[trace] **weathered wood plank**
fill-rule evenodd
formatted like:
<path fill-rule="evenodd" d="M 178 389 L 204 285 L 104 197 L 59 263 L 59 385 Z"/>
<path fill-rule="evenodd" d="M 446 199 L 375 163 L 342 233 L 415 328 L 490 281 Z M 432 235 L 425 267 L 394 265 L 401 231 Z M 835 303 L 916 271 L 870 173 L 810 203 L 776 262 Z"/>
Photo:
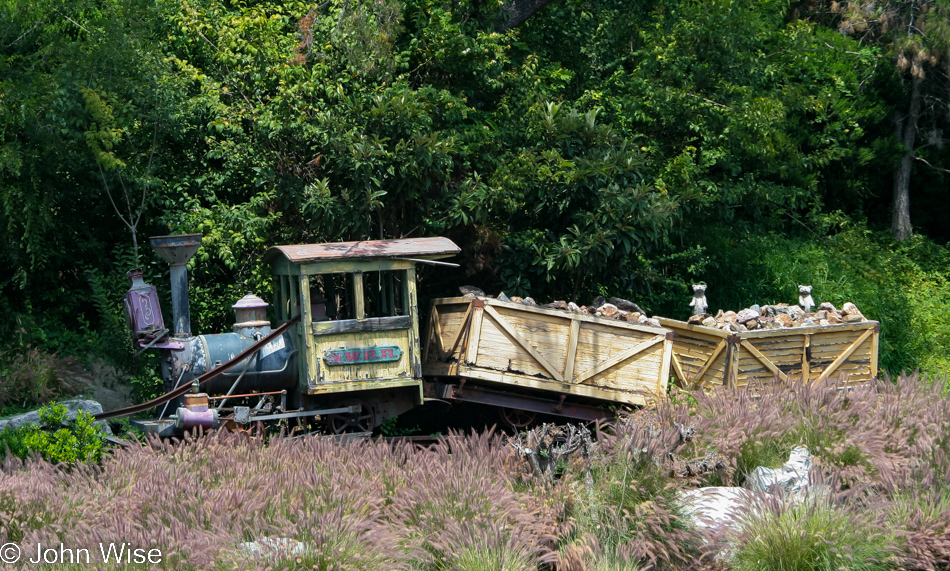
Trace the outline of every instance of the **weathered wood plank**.
<path fill-rule="evenodd" d="M 556 380 L 563 382 L 564 378 L 558 370 L 552 365 L 523 337 L 501 316 L 495 308 L 490 305 L 486 305 L 484 309 L 489 316 L 508 334 L 510 338 L 524 350 L 542 367 Z"/>
<path fill-rule="evenodd" d="M 410 315 L 392 317 L 370 318 L 362 320 L 347 320 L 315 322 L 311 323 L 313 335 L 331 335 L 349 333 L 360 333 L 376 331 L 388 331 L 404 329 L 409 329 L 412 325 L 412 319 Z"/>
<path fill-rule="evenodd" d="M 780 371 L 776 365 L 767 357 L 760 352 L 750 343 L 746 340 L 742 340 L 740 343 L 741 347 L 747 351 L 763 364 L 765 367 L 784 381 L 788 379 L 787 375 Z"/>
<path fill-rule="evenodd" d="M 658 343 L 665 341 L 665 335 L 659 335 L 644 341 L 601 363 L 595 367 L 575 377 L 575 382 L 579 383 L 583 383 L 601 373 L 627 360 Z"/>
<path fill-rule="evenodd" d="M 697 374 L 690 380 L 690 384 L 693 388 L 697 388 L 701 386 L 700 382 L 711 366 L 726 347 L 727 343 L 727 339 L 722 339 L 717 345 L 710 356 Z"/>
<path fill-rule="evenodd" d="M 444 350 L 443 355 L 443 360 L 450 355 L 454 355 L 471 319 L 473 310 L 472 306 L 470 305 L 463 315 L 457 330 L 453 336 L 452 340 L 447 349 Z"/>
<path fill-rule="evenodd" d="M 874 329 L 868 329 L 852 344 L 830 365 L 822 372 L 818 379 L 820 381 L 827 379 L 829 375 L 833 374 L 842 363 L 844 363 L 857 348 L 874 333 Z"/>
<path fill-rule="evenodd" d="M 580 320 L 572 320 L 569 335 L 564 373 L 565 378 L 575 382 L 574 370 L 576 361 L 580 324 Z"/>

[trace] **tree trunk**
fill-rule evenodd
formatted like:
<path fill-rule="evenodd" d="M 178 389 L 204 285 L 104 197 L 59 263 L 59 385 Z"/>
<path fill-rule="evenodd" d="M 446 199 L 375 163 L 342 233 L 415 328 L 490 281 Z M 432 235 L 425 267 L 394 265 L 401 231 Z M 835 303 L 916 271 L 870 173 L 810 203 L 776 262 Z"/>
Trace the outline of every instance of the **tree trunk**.
<path fill-rule="evenodd" d="M 904 154 L 894 178 L 892 209 L 892 231 L 897 241 L 903 241 L 912 235 L 909 206 L 909 187 L 911 174 L 915 157 L 915 145 L 921 100 L 920 79 L 913 79 L 909 113 L 906 117 L 897 119 L 896 132 L 898 140 L 904 148 Z"/>

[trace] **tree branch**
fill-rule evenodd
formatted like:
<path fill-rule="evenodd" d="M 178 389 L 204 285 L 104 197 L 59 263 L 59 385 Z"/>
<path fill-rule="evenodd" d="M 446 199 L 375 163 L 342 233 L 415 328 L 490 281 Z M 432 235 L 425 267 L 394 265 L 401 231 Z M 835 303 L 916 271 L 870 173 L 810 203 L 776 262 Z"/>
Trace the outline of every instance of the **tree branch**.
<path fill-rule="evenodd" d="M 915 160 L 922 162 L 927 166 L 936 171 L 946 173 L 950 173 L 950 170 L 935 166 L 930 163 L 926 160 L 920 157 L 914 156 Z M 922 147 L 917 147 L 920 148 Z"/>

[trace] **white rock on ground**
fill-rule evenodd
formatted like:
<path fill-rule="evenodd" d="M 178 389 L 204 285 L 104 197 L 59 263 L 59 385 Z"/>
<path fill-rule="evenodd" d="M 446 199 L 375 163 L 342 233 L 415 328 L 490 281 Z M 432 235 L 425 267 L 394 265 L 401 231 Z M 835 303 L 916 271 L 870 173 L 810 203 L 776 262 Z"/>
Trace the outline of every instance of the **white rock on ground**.
<path fill-rule="evenodd" d="M 683 507 L 683 514 L 688 517 L 696 528 L 703 529 L 714 529 L 726 526 L 730 527 L 739 524 L 743 516 L 748 513 L 754 504 L 756 496 L 753 492 L 741 487 L 706 487 L 683 492 L 680 497 Z"/>
<path fill-rule="evenodd" d="M 798 446 L 793 449 L 788 460 L 781 468 L 775 469 L 760 466 L 747 476 L 744 484 L 745 488 L 755 491 L 772 491 L 774 486 L 778 486 L 789 494 L 797 494 L 802 492 L 810 485 L 809 472 L 813 465 L 811 456 L 807 448 L 803 446 Z"/>
<path fill-rule="evenodd" d="M 306 545 L 296 540 L 288 538 L 272 537 L 265 537 L 255 542 L 245 542 L 240 545 L 240 551 L 247 556 L 273 558 L 288 556 L 299 555 L 307 551 Z"/>
<path fill-rule="evenodd" d="M 79 411 L 84 411 L 94 415 L 104 412 L 102 406 L 97 401 L 82 399 L 72 399 L 56 403 L 66 406 L 68 413 L 68 418 L 72 420 L 76 418 Z M 39 424 L 40 421 L 38 411 L 34 410 L 29 412 L 13 416 L 6 419 L 0 420 L 0 431 L 8 427 L 17 428 L 26 424 Z M 106 434 L 111 435 L 112 432 L 106 421 L 100 421 L 95 423 Z"/>

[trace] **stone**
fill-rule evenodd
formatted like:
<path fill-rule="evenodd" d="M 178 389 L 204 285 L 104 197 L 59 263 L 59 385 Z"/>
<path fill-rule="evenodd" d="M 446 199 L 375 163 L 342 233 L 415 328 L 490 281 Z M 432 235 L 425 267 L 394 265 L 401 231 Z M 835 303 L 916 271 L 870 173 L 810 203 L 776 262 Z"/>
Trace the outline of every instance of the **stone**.
<path fill-rule="evenodd" d="M 804 319 L 805 312 L 799 305 L 793 305 L 788 308 L 788 315 L 795 321 L 800 321 Z"/>
<path fill-rule="evenodd" d="M 737 315 L 737 321 L 741 324 L 745 324 L 750 321 L 755 320 L 761 316 L 760 312 L 751 308 L 747 308 L 740 311 Z"/>
<path fill-rule="evenodd" d="M 740 332 L 744 332 L 750 330 L 743 324 L 735 324 L 735 326 Z"/>
<path fill-rule="evenodd" d="M 802 492 L 810 485 L 809 472 L 813 465 L 812 458 L 807 448 L 803 446 L 797 446 L 791 451 L 789 459 L 781 468 L 775 469 L 760 466 L 755 469 L 747 476 L 743 485 L 747 490 L 768 492 L 780 489 L 789 494 L 797 494 Z"/>
<path fill-rule="evenodd" d="M 562 300 L 556 300 L 551 304 L 554 309 L 562 310 L 566 311 L 570 309 L 569 308 L 568 303 Z"/>
<path fill-rule="evenodd" d="M 614 319 L 618 317 L 620 312 L 617 306 L 616 306 L 611 303 L 606 303 L 600 307 L 599 310 L 601 317 L 610 319 Z"/>
<path fill-rule="evenodd" d="M 818 324 L 822 326 L 826 326 L 832 324 L 826 319 L 822 319 L 820 320 L 819 320 Z"/>
<path fill-rule="evenodd" d="M 619 310 L 619 314 L 616 318 L 616 319 L 626 321 L 628 320 L 630 313 L 630 312 L 622 310 Z"/>
<path fill-rule="evenodd" d="M 94 400 L 82 399 L 71 399 L 57 403 L 65 406 L 68 412 L 66 417 L 70 420 L 76 419 L 80 410 L 95 415 L 102 413 L 103 409 L 100 403 Z M 0 431 L 6 428 L 18 428 L 27 424 L 39 424 L 40 420 L 38 410 L 36 410 L 16 415 L 6 419 L 0 420 Z M 109 435 L 113 434 L 107 422 L 105 421 L 98 421 L 94 424 L 99 427 L 102 432 Z"/>
<path fill-rule="evenodd" d="M 702 320 L 701 324 L 708 327 L 715 327 L 718 323 L 715 318 L 711 317 L 706 317 L 706 318 Z"/>
<path fill-rule="evenodd" d="M 581 309 L 577 304 L 573 302 L 569 302 L 567 305 L 567 310 L 574 313 L 581 313 Z"/>
<path fill-rule="evenodd" d="M 760 324 L 757 319 L 753 319 L 741 325 L 748 330 L 757 330 L 760 328 Z"/>
<path fill-rule="evenodd" d="M 707 314 L 699 314 L 697 315 L 692 315 L 688 318 L 687 323 L 694 324 L 701 324 L 703 320 L 710 316 Z"/>
<path fill-rule="evenodd" d="M 305 544 L 299 541 L 289 538 L 273 537 L 265 537 L 255 542 L 244 542 L 240 544 L 240 551 L 248 556 L 255 557 L 262 557 L 270 559 L 280 559 L 292 556 L 301 555 L 307 552 L 308 550 Z"/>
<path fill-rule="evenodd" d="M 518 296 L 512 296 L 510 299 L 511 302 L 518 303 L 523 303 L 524 301 L 524 299 Z"/>
<path fill-rule="evenodd" d="M 497 299 L 500 301 L 509 302 L 512 300 L 504 293 L 506 292 L 502 292 L 497 296 L 496 300 Z"/>
<path fill-rule="evenodd" d="M 818 307 L 819 310 L 823 310 L 829 312 L 835 312 L 837 311 L 834 305 L 829 302 L 822 302 Z"/>
<path fill-rule="evenodd" d="M 715 319 L 719 320 L 724 314 L 724 311 L 721 309 L 719 309 L 715 315 Z"/>
<path fill-rule="evenodd" d="M 707 487 L 681 492 L 680 498 L 684 516 L 689 519 L 694 527 L 702 529 L 714 529 L 726 526 L 733 527 L 740 523 L 744 514 L 756 504 L 757 498 L 755 494 L 747 489 L 740 487 Z"/>
<path fill-rule="evenodd" d="M 625 299 L 614 297 L 612 297 L 607 301 L 611 304 L 615 305 L 618 309 L 626 311 L 634 312 L 645 314 L 646 312 L 640 308 L 637 304 L 631 301 Z"/>
<path fill-rule="evenodd" d="M 639 314 L 641 315 L 638 318 L 638 323 L 641 324 L 646 324 L 649 320 L 647 316 L 643 314 Z"/>
<path fill-rule="evenodd" d="M 648 318 L 641 324 L 647 325 L 658 328 L 661 327 L 661 322 L 656 318 Z"/>
<path fill-rule="evenodd" d="M 768 321 L 767 321 L 764 328 L 770 330 L 781 329 L 782 327 L 781 323 L 775 320 L 776 319 L 772 319 Z"/>
<path fill-rule="evenodd" d="M 755 304 L 751 306 L 748 308 L 761 314 L 762 308 L 757 304 Z"/>
<path fill-rule="evenodd" d="M 523 300 L 523 303 L 526 305 L 532 306 L 536 306 L 538 305 L 536 301 L 531 297 L 528 297 Z"/>
<path fill-rule="evenodd" d="M 725 322 L 729 322 L 734 323 L 738 321 L 736 312 L 732 311 L 724 312 L 720 319 Z"/>
<path fill-rule="evenodd" d="M 823 320 L 827 319 L 828 311 L 826 310 L 819 310 L 819 311 L 815 313 L 814 318 L 817 320 Z"/>
<path fill-rule="evenodd" d="M 842 323 L 842 321 L 840 317 L 835 313 L 830 313 L 830 311 L 827 315 L 827 317 L 826 321 L 830 324 L 838 324 Z"/>
<path fill-rule="evenodd" d="M 601 295 L 596 296 L 588 306 L 593 308 L 598 309 L 607 302 L 606 298 Z"/>
<path fill-rule="evenodd" d="M 856 305 L 850 302 L 846 302 L 842 307 L 841 312 L 846 315 L 861 314 L 860 310 L 858 309 Z"/>
<path fill-rule="evenodd" d="M 848 314 L 844 316 L 843 321 L 846 323 L 856 323 L 865 321 L 864 316 L 859 313 L 855 314 Z"/>
<path fill-rule="evenodd" d="M 808 317 L 810 318 L 805 318 L 802 322 L 803 327 L 804 326 L 812 326 L 816 325 L 816 321 L 812 318 Z"/>
<path fill-rule="evenodd" d="M 466 297 L 473 297 L 484 296 L 485 294 L 483 290 L 474 286 L 467 285 L 459 287 L 459 291 Z"/>
<path fill-rule="evenodd" d="M 789 315 L 782 313 L 776 315 L 775 320 L 780 326 L 785 328 L 792 327 L 794 322 L 792 318 Z"/>

